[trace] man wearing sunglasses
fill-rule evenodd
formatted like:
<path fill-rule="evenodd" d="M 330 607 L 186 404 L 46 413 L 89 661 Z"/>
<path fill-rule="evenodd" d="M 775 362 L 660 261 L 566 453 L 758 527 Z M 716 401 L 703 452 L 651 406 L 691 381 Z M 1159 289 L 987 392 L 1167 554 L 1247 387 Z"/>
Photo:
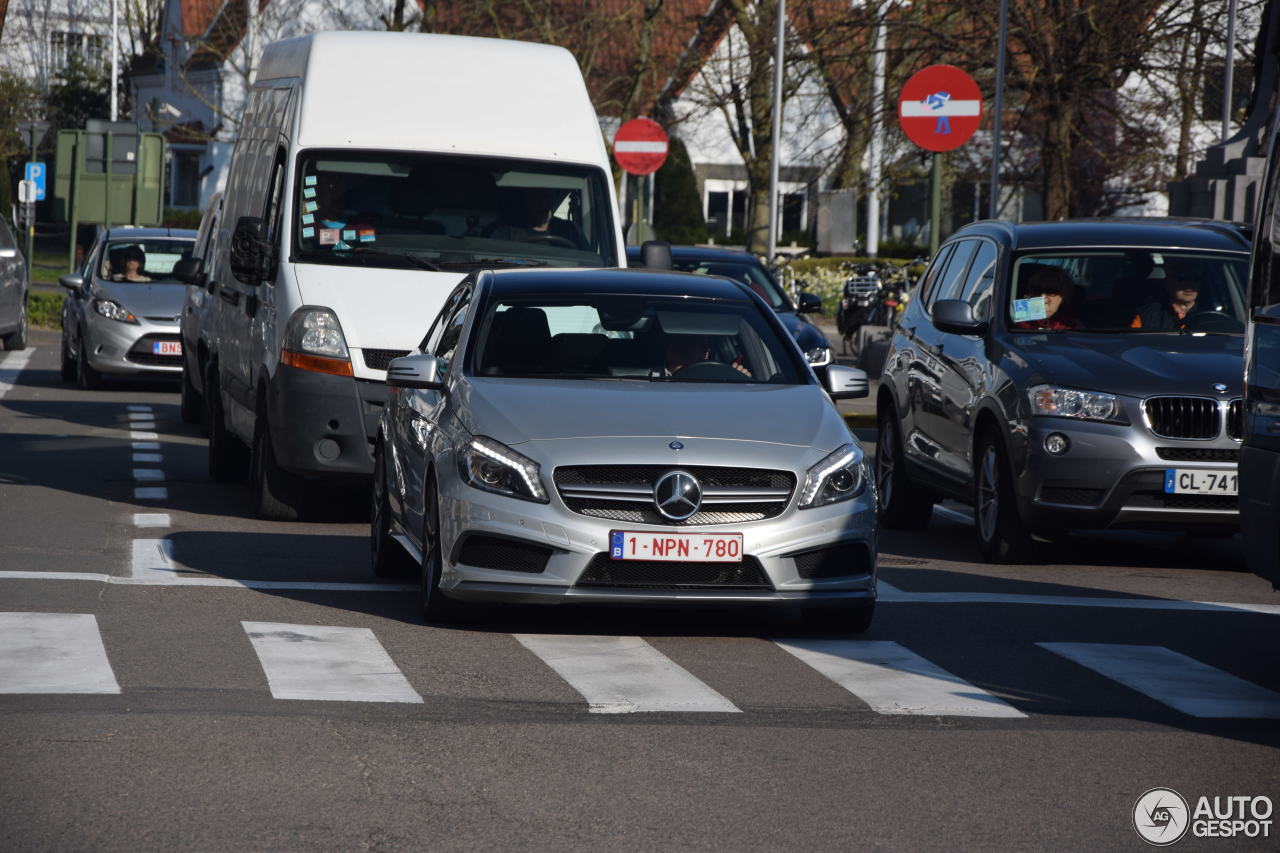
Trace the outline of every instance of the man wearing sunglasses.
<path fill-rule="evenodd" d="M 1166 298 L 1144 305 L 1132 319 L 1131 327 L 1162 331 L 1175 331 L 1185 329 L 1187 325 L 1187 317 L 1195 310 L 1200 288 L 1197 272 L 1193 264 L 1184 261 L 1171 263 L 1166 269 L 1164 284 Z"/>

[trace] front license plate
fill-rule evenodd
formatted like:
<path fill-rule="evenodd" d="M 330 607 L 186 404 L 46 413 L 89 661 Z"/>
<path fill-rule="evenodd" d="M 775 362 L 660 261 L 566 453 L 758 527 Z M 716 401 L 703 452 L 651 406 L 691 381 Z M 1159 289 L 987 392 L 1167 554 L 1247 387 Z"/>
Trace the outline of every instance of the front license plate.
<path fill-rule="evenodd" d="M 1165 469 L 1164 491 L 1168 494 L 1201 494 L 1234 496 L 1238 494 L 1238 473 L 1233 470 Z"/>
<path fill-rule="evenodd" d="M 178 356 L 182 355 L 182 345 L 180 341 L 153 341 L 153 354 L 164 355 Z"/>
<path fill-rule="evenodd" d="M 734 533 L 716 534 L 658 533 L 611 531 L 610 557 L 615 560 L 677 561 L 708 562 L 742 562 L 742 534 Z"/>

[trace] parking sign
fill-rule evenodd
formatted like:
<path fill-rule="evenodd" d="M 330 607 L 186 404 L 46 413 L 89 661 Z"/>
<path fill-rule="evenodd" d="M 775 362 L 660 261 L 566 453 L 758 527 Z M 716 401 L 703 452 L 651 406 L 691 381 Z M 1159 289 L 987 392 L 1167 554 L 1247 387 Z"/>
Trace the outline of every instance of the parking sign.
<path fill-rule="evenodd" d="M 41 162 L 29 162 L 25 164 L 25 180 L 32 182 L 35 186 L 35 192 L 34 201 L 41 201 L 45 199 L 46 185 L 46 165 Z"/>

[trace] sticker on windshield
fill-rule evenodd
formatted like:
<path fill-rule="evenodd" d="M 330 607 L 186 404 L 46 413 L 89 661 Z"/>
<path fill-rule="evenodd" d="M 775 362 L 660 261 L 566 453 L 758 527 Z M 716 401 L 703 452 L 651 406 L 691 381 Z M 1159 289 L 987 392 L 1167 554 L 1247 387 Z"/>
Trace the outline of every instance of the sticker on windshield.
<path fill-rule="evenodd" d="M 305 198 L 311 199 L 316 197 L 317 193 L 317 189 L 314 187 L 308 187 L 303 190 L 303 194 Z"/>
<path fill-rule="evenodd" d="M 305 185 L 309 187 L 317 184 L 317 175 L 306 175 L 304 181 Z"/>
<path fill-rule="evenodd" d="M 1013 316 L 1014 322 L 1025 322 L 1045 319 L 1048 315 L 1046 310 L 1044 296 L 1025 299 L 1017 299 L 1013 301 Z"/>
<path fill-rule="evenodd" d="M 339 233 L 338 229 L 333 229 L 323 228 L 319 230 L 319 245 L 334 245 L 338 243 L 339 239 Z"/>
<path fill-rule="evenodd" d="M 355 229 L 344 229 L 342 232 L 342 240 L 345 241 L 349 240 L 354 241 L 357 239 L 357 233 Z"/>
<path fill-rule="evenodd" d="M 312 227 L 304 227 L 301 232 L 302 237 L 305 239 L 309 239 L 315 237 L 315 229 Z"/>
<path fill-rule="evenodd" d="M 358 233 L 360 242 L 372 242 L 376 240 L 376 232 L 372 229 L 359 229 Z"/>
<path fill-rule="evenodd" d="M 305 214 L 301 216 L 301 221 L 303 225 L 313 225 L 315 219 L 314 214 Z"/>
<path fill-rule="evenodd" d="M 304 212 L 309 213 L 314 213 L 318 208 L 318 202 L 309 200 L 305 202 L 304 207 Z"/>

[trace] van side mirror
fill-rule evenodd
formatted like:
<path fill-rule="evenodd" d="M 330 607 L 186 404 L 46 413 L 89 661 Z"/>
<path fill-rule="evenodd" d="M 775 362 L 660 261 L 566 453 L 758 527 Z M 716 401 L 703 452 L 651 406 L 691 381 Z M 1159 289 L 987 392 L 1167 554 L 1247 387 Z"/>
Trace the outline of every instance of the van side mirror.
<path fill-rule="evenodd" d="M 198 286 L 203 285 L 203 275 L 201 271 L 202 259 L 191 257 L 178 260 L 173 269 L 173 277 L 186 284 Z"/>
<path fill-rule="evenodd" d="M 974 318 L 971 304 L 963 300 L 948 299 L 936 301 L 932 309 L 933 325 L 943 332 L 964 335 L 983 335 L 988 327 L 988 322 Z"/>
<path fill-rule="evenodd" d="M 268 231 L 266 221 L 257 217 L 241 217 L 237 222 L 232 238 L 229 255 L 232 274 L 239 282 L 252 286 L 259 286 L 272 268 L 274 260 L 274 251 L 267 241 Z"/>
<path fill-rule="evenodd" d="M 797 313 L 821 313 L 823 306 L 821 298 L 813 293 L 804 292 L 800 294 L 797 309 Z"/>
<path fill-rule="evenodd" d="M 866 372 L 860 369 L 836 364 L 831 364 L 826 367 L 825 387 L 832 400 L 863 398 L 869 396 L 869 382 Z"/>
<path fill-rule="evenodd" d="M 393 359 L 388 365 L 386 383 L 391 386 L 415 389 L 433 390 L 442 392 L 447 389 L 439 373 L 439 360 L 433 355 L 420 353 Z"/>
<path fill-rule="evenodd" d="M 664 241 L 651 240 L 643 243 L 640 250 L 641 261 L 643 268 L 659 270 L 671 270 L 673 266 L 672 253 L 670 244 Z"/>

